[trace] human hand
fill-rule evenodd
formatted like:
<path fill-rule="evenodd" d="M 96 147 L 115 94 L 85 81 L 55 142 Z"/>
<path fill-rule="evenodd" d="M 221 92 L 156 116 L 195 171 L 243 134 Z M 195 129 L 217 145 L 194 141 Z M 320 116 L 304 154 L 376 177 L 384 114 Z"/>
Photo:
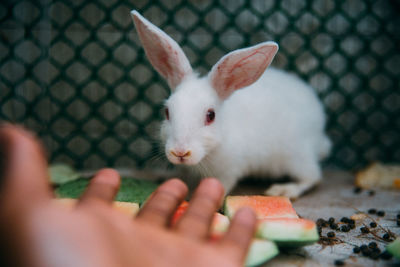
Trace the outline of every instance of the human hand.
<path fill-rule="evenodd" d="M 118 173 L 111 169 L 103 169 L 97 173 L 74 209 L 67 209 L 54 201 L 48 181 L 47 165 L 42 148 L 32 135 L 17 127 L 3 124 L 0 128 L 0 161 L 0 169 L 3 175 L 0 185 L 0 232 L 3 241 L 0 250 L 4 260 L 12 266 L 172 266 L 242 266 L 252 237 L 255 230 L 255 215 L 248 209 L 244 209 L 236 214 L 226 235 L 216 242 L 207 242 L 212 218 L 215 211 L 220 206 L 223 196 L 223 189 L 218 180 L 211 178 L 203 180 L 195 192 L 187 211 L 173 228 L 169 227 L 169 222 L 173 213 L 186 196 L 188 189 L 179 179 L 172 179 L 161 185 L 152 195 L 135 219 L 129 217 L 113 209 L 111 203 L 118 190 L 120 181 Z"/>

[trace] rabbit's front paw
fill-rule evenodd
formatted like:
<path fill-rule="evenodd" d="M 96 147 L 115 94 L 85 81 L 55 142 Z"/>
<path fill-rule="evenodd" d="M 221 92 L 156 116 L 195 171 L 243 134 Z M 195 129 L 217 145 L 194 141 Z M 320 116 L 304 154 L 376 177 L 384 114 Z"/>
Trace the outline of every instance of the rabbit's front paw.
<path fill-rule="evenodd" d="M 265 195 L 276 196 L 285 196 L 290 198 L 291 199 L 295 199 L 299 197 L 303 192 L 302 186 L 297 183 L 288 183 L 286 184 L 280 184 L 274 185 L 267 189 L 264 193 Z"/>

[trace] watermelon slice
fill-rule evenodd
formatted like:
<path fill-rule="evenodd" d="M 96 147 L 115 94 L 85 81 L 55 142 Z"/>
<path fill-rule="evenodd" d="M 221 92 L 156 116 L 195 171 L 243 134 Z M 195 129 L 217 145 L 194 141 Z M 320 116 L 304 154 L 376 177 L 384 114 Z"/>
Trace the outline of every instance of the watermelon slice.
<path fill-rule="evenodd" d="M 396 258 L 400 259 L 400 237 L 398 237 L 395 241 L 391 242 L 386 248 L 386 250 Z"/>
<path fill-rule="evenodd" d="M 241 208 L 246 206 L 252 208 L 255 212 L 258 220 L 257 237 L 274 241 L 280 246 L 291 247 L 296 247 L 311 244 L 319 240 L 317 229 L 315 222 L 308 220 L 299 218 L 290 201 L 288 198 L 279 196 L 228 196 L 225 202 L 225 212 L 229 218 L 232 218 L 235 212 Z"/>
<path fill-rule="evenodd" d="M 229 226 L 229 218 L 221 213 L 215 212 L 213 220 L 211 226 L 211 240 L 218 240 L 220 236 L 222 236 L 227 230 Z M 183 201 L 175 212 L 171 219 L 171 226 L 175 225 L 181 217 L 186 211 L 189 205 L 189 202 L 185 201 Z"/>
<path fill-rule="evenodd" d="M 136 215 L 139 210 L 139 205 L 138 203 L 126 202 L 114 201 L 113 203 L 113 207 L 117 210 L 123 213 L 133 217 Z M 77 201 L 77 199 L 69 198 L 59 198 L 53 200 L 61 204 L 67 208 L 72 208 L 76 205 Z"/>
<path fill-rule="evenodd" d="M 298 218 L 273 218 L 271 219 L 266 219 L 260 220 L 257 230 L 257 236 L 261 238 L 272 240 L 282 247 L 296 247 L 308 245 L 317 242 L 319 239 L 319 235 L 316 226 L 315 222 L 310 220 Z"/>
<path fill-rule="evenodd" d="M 252 266 L 258 266 L 273 258 L 274 257 L 279 254 L 279 252 L 278 248 L 274 242 L 267 240 L 258 239 L 254 239 L 251 244 L 245 261 L 245 266 L 249 267 Z"/>
<path fill-rule="evenodd" d="M 243 207 L 251 207 L 256 214 L 257 219 L 276 218 L 299 218 L 291 203 L 289 198 L 280 196 L 228 196 L 225 201 L 225 213 L 229 218 L 233 218 L 234 213 Z"/>

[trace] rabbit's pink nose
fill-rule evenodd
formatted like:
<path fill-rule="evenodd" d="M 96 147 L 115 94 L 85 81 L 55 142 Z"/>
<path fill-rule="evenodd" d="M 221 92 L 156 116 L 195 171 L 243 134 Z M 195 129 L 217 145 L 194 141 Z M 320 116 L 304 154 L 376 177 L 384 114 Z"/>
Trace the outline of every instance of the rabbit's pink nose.
<path fill-rule="evenodd" d="M 171 150 L 170 153 L 174 156 L 180 158 L 184 158 L 189 157 L 191 156 L 191 152 L 190 150 L 186 151 L 177 151 Z"/>

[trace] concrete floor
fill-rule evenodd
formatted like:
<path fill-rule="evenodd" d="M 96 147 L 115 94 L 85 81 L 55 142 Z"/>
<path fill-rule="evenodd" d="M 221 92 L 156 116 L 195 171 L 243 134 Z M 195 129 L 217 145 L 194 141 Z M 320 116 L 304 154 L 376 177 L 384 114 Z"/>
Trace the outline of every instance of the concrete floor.
<path fill-rule="evenodd" d="M 353 246 L 358 245 L 367 244 L 373 241 L 377 243 L 379 247 L 382 251 L 388 242 L 381 238 L 386 232 L 391 231 L 395 236 L 400 236 L 400 226 L 396 226 L 396 215 L 400 213 L 400 191 L 378 190 L 374 190 L 376 194 L 370 195 L 369 190 L 364 190 L 357 194 L 354 192 L 353 175 L 347 172 L 335 171 L 327 171 L 324 175 L 324 180 L 319 186 L 294 202 L 293 204 L 296 210 L 301 217 L 307 218 L 315 221 L 319 218 L 323 218 L 327 220 L 332 216 L 337 222 L 344 216 L 349 217 L 357 213 L 363 212 L 362 219 L 356 221 L 356 228 L 347 233 L 336 231 L 335 232 L 338 243 L 330 245 L 324 245 L 320 243 L 293 250 L 284 251 L 278 256 L 263 266 L 334 266 L 335 260 L 343 260 L 346 266 L 400 266 L 400 261 L 393 259 L 389 261 L 379 260 L 373 260 L 359 254 L 353 254 Z M 258 182 L 241 182 L 234 190 L 231 194 L 261 194 L 268 185 Z M 371 233 L 365 234 L 361 233 L 360 228 L 366 225 L 368 226 L 373 221 L 377 222 L 378 227 L 371 229 Z M 381 217 L 368 214 L 367 211 L 372 208 L 385 211 L 385 216 Z M 326 236 L 326 232 L 333 231 L 328 227 L 322 229 L 322 236 Z"/>

